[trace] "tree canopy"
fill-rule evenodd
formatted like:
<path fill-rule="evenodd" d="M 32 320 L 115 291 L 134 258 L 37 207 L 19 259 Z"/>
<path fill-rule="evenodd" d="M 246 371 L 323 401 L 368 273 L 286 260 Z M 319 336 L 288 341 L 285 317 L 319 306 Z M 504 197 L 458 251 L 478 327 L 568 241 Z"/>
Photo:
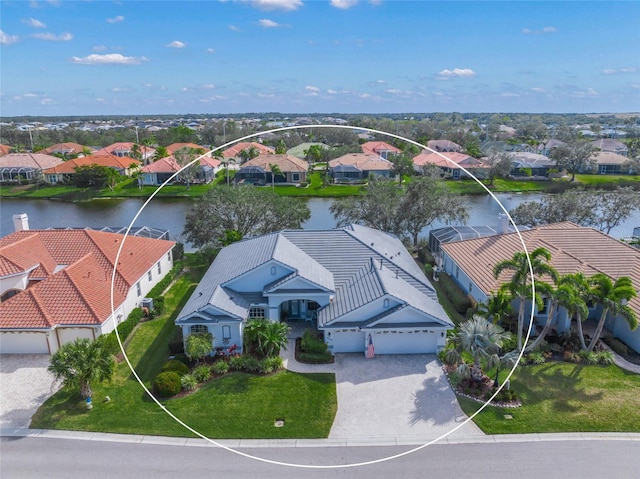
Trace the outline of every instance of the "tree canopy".
<path fill-rule="evenodd" d="M 187 240 L 196 247 L 211 246 L 218 247 L 229 238 L 228 232 L 235 232 L 233 236 L 241 238 L 265 234 L 283 229 L 299 229 L 310 216 L 310 211 L 304 202 L 280 196 L 270 189 L 265 189 L 249 185 L 233 187 L 218 186 L 211 189 L 198 199 L 187 215 L 184 233 Z"/>

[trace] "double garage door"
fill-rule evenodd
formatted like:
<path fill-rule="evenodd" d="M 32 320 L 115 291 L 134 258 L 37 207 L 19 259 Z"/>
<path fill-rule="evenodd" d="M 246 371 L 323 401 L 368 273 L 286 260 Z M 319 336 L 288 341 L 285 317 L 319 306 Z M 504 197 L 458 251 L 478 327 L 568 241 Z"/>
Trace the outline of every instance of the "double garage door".
<path fill-rule="evenodd" d="M 374 346 L 375 354 L 410 354 L 433 353 L 437 353 L 437 338 L 439 333 L 432 331 L 419 330 L 413 331 L 394 331 L 377 331 L 371 333 Z M 333 347 L 332 351 L 335 353 L 348 352 L 365 352 L 369 332 L 359 331 L 342 331 L 333 333 Z"/>

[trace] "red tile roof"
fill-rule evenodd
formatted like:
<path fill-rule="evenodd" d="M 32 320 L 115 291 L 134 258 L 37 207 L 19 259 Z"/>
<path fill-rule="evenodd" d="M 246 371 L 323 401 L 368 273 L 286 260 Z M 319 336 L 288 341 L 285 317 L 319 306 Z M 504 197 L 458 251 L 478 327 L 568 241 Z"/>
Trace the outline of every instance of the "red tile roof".
<path fill-rule="evenodd" d="M 361 146 L 363 153 L 370 153 L 379 154 L 386 151 L 389 152 L 396 153 L 396 154 L 401 152 L 401 150 L 390 144 L 386 142 L 382 141 L 371 141 L 369 142 L 364 142 Z"/>
<path fill-rule="evenodd" d="M 95 153 L 100 154 L 106 153 L 116 155 L 116 152 L 131 152 L 135 144 L 134 142 L 118 142 L 107 146 L 101 149 Z M 155 151 L 155 149 L 144 145 L 139 145 L 139 149 L 142 156 L 148 156 L 152 155 Z"/>
<path fill-rule="evenodd" d="M 239 171 L 242 171 L 243 168 L 254 166 L 258 166 L 262 168 L 267 172 L 271 171 L 271 165 L 274 164 L 278 166 L 283 173 L 290 172 L 307 172 L 309 167 L 307 162 L 291 155 L 285 154 L 263 154 L 244 163 Z"/>
<path fill-rule="evenodd" d="M 93 153 L 96 149 L 75 143 L 69 142 L 65 143 L 59 143 L 51 146 L 40 151 L 48 154 L 53 153 L 76 154 L 82 154 L 86 149 Z"/>
<path fill-rule="evenodd" d="M 392 162 L 380 158 L 377 154 L 367 153 L 349 153 L 330 161 L 329 163 L 329 167 L 334 168 L 341 165 L 352 165 L 363 171 L 373 171 L 392 170 L 394 166 Z"/>
<path fill-rule="evenodd" d="M 201 150 L 203 150 L 203 153 L 209 151 L 209 148 L 199 145 L 192 143 L 174 143 L 166 147 L 167 151 L 172 155 L 178 150 L 184 148 L 191 148 Z"/>
<path fill-rule="evenodd" d="M 32 168 L 42 170 L 64 163 L 62 159 L 51 155 L 39 153 L 11 153 L 0 157 L 0 167 L 5 168 Z"/>
<path fill-rule="evenodd" d="M 119 169 L 129 169 L 132 165 L 136 166 L 140 166 L 140 161 L 129 157 L 120 157 L 109 154 L 93 154 L 88 156 L 69 160 L 54 167 L 44 170 L 44 174 L 74 174 L 77 167 L 84 166 L 89 166 L 96 165 L 109 167 Z"/>
<path fill-rule="evenodd" d="M 256 148 L 260 154 L 275 154 L 275 150 L 271 148 L 260 143 L 254 142 L 240 142 L 223 151 L 223 158 L 229 158 L 238 157 L 242 151 L 248 149 L 252 147 Z"/>
<path fill-rule="evenodd" d="M 439 153 L 427 152 L 422 152 L 422 153 L 414 157 L 413 160 L 414 165 L 420 167 L 429 164 L 435 165 L 440 167 L 455 168 L 455 165 L 461 166 L 465 168 L 482 168 L 486 167 L 482 162 L 468 155 L 457 152 L 443 152 Z M 442 157 L 443 156 L 449 159 L 450 161 Z"/>
<path fill-rule="evenodd" d="M 76 325 L 99 325 L 111 315 L 110 294 L 113 268 L 119 247 L 124 242 L 116 271 L 114 286 L 114 306 L 118 309 L 131 287 L 174 246 L 175 242 L 137 237 L 124 235 L 88 230 L 29 230 L 17 232 L 0 239 L 0 270 L 2 275 L 13 274 L 21 270 L 26 272 L 35 265 L 40 265 L 28 275 L 31 279 L 43 279 L 0 304 L 0 329 L 48 328 L 56 324 Z"/>
<path fill-rule="evenodd" d="M 162 158 L 144 167 L 141 171 L 144 173 L 174 173 L 178 171 L 182 168 L 173 156 L 167 156 L 169 157 Z M 209 166 L 216 169 L 221 163 L 221 161 L 214 158 L 204 157 L 200 159 L 200 166 Z"/>
<path fill-rule="evenodd" d="M 6 155 L 10 153 L 11 148 L 9 145 L 1 144 L 0 145 L 0 156 Z"/>

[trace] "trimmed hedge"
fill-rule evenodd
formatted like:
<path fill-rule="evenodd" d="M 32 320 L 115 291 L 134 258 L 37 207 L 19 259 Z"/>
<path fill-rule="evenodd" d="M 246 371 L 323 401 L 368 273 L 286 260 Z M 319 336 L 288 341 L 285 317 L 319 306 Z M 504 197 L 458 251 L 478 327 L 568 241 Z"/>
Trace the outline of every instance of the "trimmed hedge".
<path fill-rule="evenodd" d="M 182 271 L 184 265 L 182 261 L 176 261 L 173 268 L 151 289 L 147 295 L 147 297 L 153 298 L 160 297 L 164 291 L 169 285 Z M 155 307 L 155 300 L 154 305 Z"/>
<path fill-rule="evenodd" d="M 181 377 L 189 373 L 189 367 L 181 361 L 173 359 L 164 364 L 161 370 L 162 372 L 171 371 L 178 373 Z"/>
<path fill-rule="evenodd" d="M 182 388 L 181 378 L 179 374 L 173 371 L 167 371 L 159 374 L 154 380 L 154 390 L 160 397 L 170 397 L 179 393 Z"/>
<path fill-rule="evenodd" d="M 457 312 L 462 315 L 466 315 L 468 310 L 474 306 L 465 291 L 445 272 L 439 272 L 439 282 L 443 291 Z"/>

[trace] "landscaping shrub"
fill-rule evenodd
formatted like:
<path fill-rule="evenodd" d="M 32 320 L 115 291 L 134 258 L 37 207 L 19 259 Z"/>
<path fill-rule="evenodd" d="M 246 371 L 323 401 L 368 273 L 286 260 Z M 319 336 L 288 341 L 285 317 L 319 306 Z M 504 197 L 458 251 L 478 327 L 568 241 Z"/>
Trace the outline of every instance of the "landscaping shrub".
<path fill-rule="evenodd" d="M 211 370 L 210 366 L 206 365 L 202 365 L 195 368 L 192 373 L 194 377 L 198 383 L 202 383 L 208 381 L 211 376 Z"/>
<path fill-rule="evenodd" d="M 175 261 L 173 267 L 149 292 L 146 296 L 151 298 L 160 297 L 164 291 L 169 285 L 181 272 L 183 268 L 183 261 Z"/>
<path fill-rule="evenodd" d="M 261 369 L 261 361 L 254 357 L 249 355 L 240 356 L 243 358 L 242 363 L 242 369 L 248 372 L 253 373 L 259 372 Z"/>
<path fill-rule="evenodd" d="M 167 371 L 159 374 L 154 380 L 154 390 L 160 397 L 170 397 L 179 393 L 182 387 L 181 378 L 178 373 L 171 371 Z"/>
<path fill-rule="evenodd" d="M 273 357 L 265 358 L 261 363 L 261 372 L 265 374 L 270 374 L 282 368 L 283 366 L 283 359 L 279 356 L 275 356 L 277 357 Z"/>
<path fill-rule="evenodd" d="M 448 378 L 452 388 L 455 389 L 459 386 L 463 378 L 462 377 L 457 371 L 452 371 L 448 374 Z"/>
<path fill-rule="evenodd" d="M 306 330 L 303 335 L 301 339 L 300 347 L 301 351 L 309 353 L 314 353 L 321 354 L 327 351 L 328 346 L 317 334 L 310 330 Z"/>
<path fill-rule="evenodd" d="M 445 272 L 441 272 L 439 275 L 439 282 L 443 291 L 457 312 L 462 315 L 465 315 L 468 309 L 473 307 L 471 301 L 467 295 L 453 279 Z"/>
<path fill-rule="evenodd" d="M 596 353 L 592 351 L 591 352 L 582 350 L 578 354 L 581 363 L 589 365 L 593 365 L 598 364 L 598 358 L 597 353 Z"/>
<path fill-rule="evenodd" d="M 158 296 L 153 298 L 153 306 L 154 304 L 153 313 L 154 317 L 160 316 L 164 311 L 165 310 L 164 297 L 165 296 Z"/>
<path fill-rule="evenodd" d="M 191 374 L 188 374 L 181 377 L 181 384 L 183 389 L 186 390 L 192 390 L 196 389 L 198 382 L 195 377 Z"/>
<path fill-rule="evenodd" d="M 225 374 L 230 370 L 229 363 L 223 360 L 218 360 L 211 366 L 211 370 L 214 374 L 219 375 L 223 375 Z"/>
<path fill-rule="evenodd" d="M 616 338 L 603 338 L 603 340 L 613 351 L 622 356 L 626 356 L 628 353 L 628 346 L 623 342 Z"/>
<path fill-rule="evenodd" d="M 504 339 L 502 343 L 501 350 L 504 352 L 509 352 L 515 350 L 517 346 L 517 336 L 512 333 L 508 333 L 508 338 Z"/>
<path fill-rule="evenodd" d="M 579 335 L 577 331 L 571 330 L 567 330 L 560 334 L 559 338 L 559 342 L 564 348 L 567 351 L 577 352 L 580 348 L 580 340 Z"/>
<path fill-rule="evenodd" d="M 176 355 L 184 352 L 184 344 L 182 330 L 181 326 L 175 326 L 171 337 L 169 340 L 168 345 L 169 351 L 171 355 Z"/>
<path fill-rule="evenodd" d="M 300 362 L 310 364 L 321 364 L 328 363 L 332 361 L 333 357 L 331 353 L 327 351 L 323 353 L 312 353 L 300 352 L 298 359 Z"/>
<path fill-rule="evenodd" d="M 244 365 L 244 357 L 240 355 L 236 355 L 238 356 L 233 356 L 229 358 L 229 367 L 231 370 L 238 371 L 242 370 Z"/>
<path fill-rule="evenodd" d="M 596 353 L 596 356 L 598 364 L 605 365 L 609 365 L 614 364 L 614 357 L 612 352 L 610 351 L 601 351 Z"/>
<path fill-rule="evenodd" d="M 110 354 L 115 356 L 121 352 L 120 346 L 114 332 L 109 334 L 105 334 L 100 336 L 95 340 L 102 343 L 102 347 Z"/>
<path fill-rule="evenodd" d="M 117 326 L 117 329 L 120 336 L 120 340 L 124 342 L 134 328 L 139 322 L 143 316 L 143 312 L 141 308 L 135 308 L 129 315 L 126 320 Z"/>
<path fill-rule="evenodd" d="M 495 400 L 499 402 L 512 402 L 517 400 L 517 395 L 514 390 L 504 388 L 496 395 Z"/>
<path fill-rule="evenodd" d="M 545 363 L 546 359 L 545 355 L 540 351 L 535 351 L 530 353 L 526 356 L 523 356 L 522 360 L 524 361 L 524 364 L 528 364 L 539 365 Z"/>
<path fill-rule="evenodd" d="M 190 371 L 187 365 L 180 361 L 175 359 L 171 359 L 165 363 L 162 367 L 161 372 L 171 371 L 176 372 L 180 377 L 185 375 Z"/>

